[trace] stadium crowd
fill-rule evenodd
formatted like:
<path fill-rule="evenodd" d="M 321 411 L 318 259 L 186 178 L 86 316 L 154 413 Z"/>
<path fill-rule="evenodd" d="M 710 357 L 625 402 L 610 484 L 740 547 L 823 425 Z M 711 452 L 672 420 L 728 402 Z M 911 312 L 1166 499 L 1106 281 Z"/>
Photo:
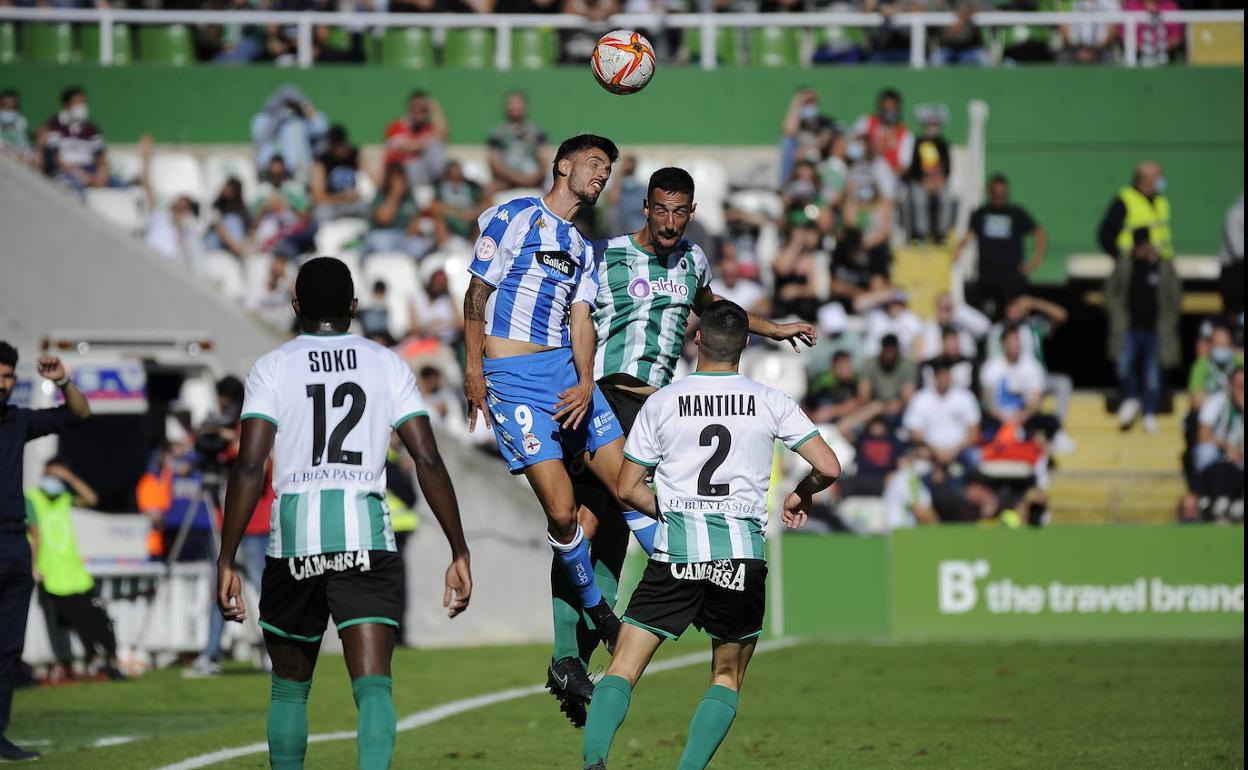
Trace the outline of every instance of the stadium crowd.
<path fill-rule="evenodd" d="M 910 12 L 952 12 L 958 21 L 929 33 L 927 54 L 930 64 L 986 65 L 993 63 L 1106 63 L 1122 60 L 1123 26 L 1097 21 L 1009 29 L 995 51 L 992 35 L 970 23 L 979 11 L 1048 12 L 1088 12 L 1143 11 L 1149 16 L 1135 28 L 1138 62 L 1149 67 L 1184 60 L 1187 41 L 1184 24 L 1162 21 L 1159 12 L 1235 7 L 1223 0 L 983 0 L 855 0 L 427 0 L 215 0 L 205 3 L 176 0 L 4 0 L 0 5 L 78 8 L 105 6 L 130 9 L 219 10 L 491 14 L 567 14 L 585 17 L 585 27 L 550 32 L 553 51 L 545 63 L 586 61 L 597 38 L 611 29 L 608 17 L 621 13 L 739 12 L 743 13 L 874 12 L 884 15 L 885 25 L 873 28 L 831 27 L 814 29 L 810 61 L 817 64 L 907 64 L 911 58 L 909 25 L 892 19 L 896 14 Z M 258 62 L 292 64 L 296 59 L 298 28 L 293 24 L 224 24 L 180 28 L 171 38 L 197 61 L 231 64 Z M 361 63 L 386 54 L 382 31 L 316 26 L 312 38 L 314 61 L 330 63 Z M 717 56 L 727 62 L 772 55 L 798 63 L 797 35 L 780 29 L 774 48 L 730 34 L 718 43 Z M 646 31 L 660 61 L 687 62 L 698 58 L 700 32 L 657 27 Z M 447 62 L 476 59 L 491 46 L 487 36 L 470 35 L 442 52 Z M 433 55 L 426 40 L 418 57 Z"/>
<path fill-rule="evenodd" d="M 816 91 L 800 89 L 782 118 L 778 186 L 726 198 L 723 235 L 712 236 L 695 218 L 685 235 L 705 248 L 714 265 L 714 291 L 759 314 L 816 322 L 824 338 L 803 361 L 806 382 L 794 387 L 813 419 L 833 430 L 857 466 L 853 478 L 822 499 L 822 522 L 830 528 L 881 529 L 923 522 L 991 519 L 1038 524 L 1046 520 L 1048 475 L 1054 457 L 1077 449 L 1063 428 L 1072 392 L 1071 377 L 1046 367 L 1045 343 L 1067 318 L 1066 309 L 1031 293 L 1029 277 L 1044 261 L 1047 239 L 1042 225 L 1011 197 L 1008 178 L 990 177 L 983 205 L 971 212 L 965 233 L 953 232 L 959 204 L 949 186 L 953 153 L 943 133 L 945 105 L 918 105 L 910 128 L 901 93 L 884 89 L 871 113 L 845 124 L 828 116 Z M 462 319 L 454 285 L 476 233 L 476 218 L 493 201 L 542 187 L 550 171 L 547 138 L 520 91 L 505 96 L 502 121 L 486 138 L 488 163 L 474 165 L 455 158 L 447 143 L 449 123 L 434 95 L 414 90 L 391 123 L 377 128 L 383 147 L 380 179 L 371 179 L 354 138 L 296 89 L 287 85 L 272 94 L 252 120 L 254 169 L 225 179 L 204 212 L 193 194 L 157 194 L 148 175 L 155 143 L 145 138 L 138 178 L 122 180 L 109 166 L 103 134 L 90 119 L 88 95 L 80 87 L 65 88 L 60 109 L 30 137 L 15 91 L 0 94 L 6 120 L 5 151 L 32 163 L 76 193 L 134 182 L 143 188 L 151 211 L 142 236 L 153 249 L 203 275 L 208 255 L 266 265 L 243 301 L 260 318 L 289 330 L 290 275 L 298 261 L 322 249 L 341 254 L 371 278 L 360 286 L 360 332 L 399 350 L 421 371 L 420 383 L 444 428 L 492 449 L 483 432 L 468 436 L 456 387 L 462 380 Z M 1125 431 L 1139 418 L 1144 431 L 1155 431 L 1163 368 L 1178 364 L 1178 290 L 1169 233 L 1135 227 L 1135 205 L 1162 200 L 1159 165 L 1141 163 L 1134 186 L 1113 200 L 1098 238 L 1117 266 L 1105 287 L 1111 354 L 1124 386 L 1119 417 Z M 1242 359 L 1242 333 L 1221 324 L 1242 324 L 1242 279 L 1238 310 L 1209 328 L 1191 376 L 1192 413 L 1186 423 L 1185 465 L 1191 490 L 1180 504 L 1184 520 L 1242 516 Z M 938 296 L 933 307 L 917 307 L 892 280 L 893 247 L 904 243 L 942 243 L 960 251 L 973 241 L 978 249 L 977 279 Z M 577 224 L 591 238 L 638 229 L 646 180 L 638 175 L 638 158 L 624 155 L 601 205 Z M 1228 265 L 1242 270 L 1242 198 L 1228 218 Z M 324 234 L 339 231 L 354 222 L 350 235 L 325 247 Z"/>

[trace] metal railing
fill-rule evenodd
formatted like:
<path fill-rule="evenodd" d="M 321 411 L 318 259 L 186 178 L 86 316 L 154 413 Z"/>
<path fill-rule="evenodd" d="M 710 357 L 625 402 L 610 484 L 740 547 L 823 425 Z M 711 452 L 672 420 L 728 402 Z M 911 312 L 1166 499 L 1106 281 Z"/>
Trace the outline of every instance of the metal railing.
<path fill-rule="evenodd" d="M 527 28 L 581 29 L 588 23 L 584 17 L 564 14 L 400 14 L 344 12 L 188 11 L 147 11 L 112 9 L 73 10 L 35 9 L 0 7 L 0 20 L 46 22 L 97 23 L 100 27 L 100 64 L 108 66 L 113 58 L 113 24 L 155 25 L 279 25 L 296 27 L 297 65 L 304 68 L 313 66 L 313 29 L 319 26 L 342 27 L 358 30 L 415 27 L 433 29 L 485 28 L 495 31 L 495 64 L 498 70 L 511 69 L 511 30 Z M 674 29 L 698 30 L 700 35 L 700 66 L 707 70 L 717 67 L 716 44 L 718 30 L 771 27 L 796 28 L 873 28 L 888 24 L 910 30 L 910 65 L 918 69 L 927 65 L 927 31 L 956 23 L 958 15 L 947 12 L 897 13 L 887 18 L 879 13 L 822 13 L 618 14 L 606 19 L 607 27 L 651 30 Z M 972 15 L 971 24 L 980 28 L 1047 27 L 1072 24 L 1099 24 L 1123 26 L 1123 63 L 1131 68 L 1139 64 L 1137 29 L 1154 18 L 1145 12 L 1009 12 L 985 11 Z M 1244 10 L 1227 11 L 1167 11 L 1158 15 L 1163 23 L 1244 23 Z"/>

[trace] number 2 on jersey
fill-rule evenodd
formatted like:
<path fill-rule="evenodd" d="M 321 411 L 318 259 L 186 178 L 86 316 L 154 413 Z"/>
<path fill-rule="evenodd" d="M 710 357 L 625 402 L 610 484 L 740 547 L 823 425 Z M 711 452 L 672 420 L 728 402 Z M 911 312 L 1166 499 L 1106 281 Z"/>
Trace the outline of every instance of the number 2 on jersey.
<path fill-rule="evenodd" d="M 327 462 L 337 464 L 362 465 L 362 452 L 343 450 L 342 446 L 347 436 L 359 422 L 363 415 L 366 402 L 365 393 L 359 385 L 353 382 L 342 382 L 333 393 L 333 407 L 338 408 L 343 406 L 347 398 L 351 398 L 351 405 L 347 413 L 335 427 L 329 437 Z M 313 447 L 312 466 L 319 466 L 323 462 L 326 445 L 326 401 L 324 384 L 309 384 L 306 388 L 307 396 L 313 400 Z"/>
<path fill-rule="evenodd" d="M 711 446 L 713 439 L 716 444 L 715 449 L 703 467 L 699 474 L 697 491 L 699 496 L 724 497 L 730 495 L 730 483 L 713 483 L 711 478 L 728 456 L 732 441 L 731 433 L 725 426 L 718 424 L 706 425 L 700 435 L 699 440 L 700 446 Z"/>

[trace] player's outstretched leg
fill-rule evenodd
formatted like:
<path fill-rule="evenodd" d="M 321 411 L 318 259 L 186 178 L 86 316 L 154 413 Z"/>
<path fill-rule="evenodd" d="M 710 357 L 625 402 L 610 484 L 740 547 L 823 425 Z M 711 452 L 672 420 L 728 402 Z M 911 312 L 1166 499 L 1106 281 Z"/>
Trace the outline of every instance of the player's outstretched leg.
<path fill-rule="evenodd" d="M 390 767 L 396 739 L 396 714 L 392 696 L 392 685 L 390 664 L 397 632 L 393 626 L 377 623 L 361 623 L 340 630 L 349 675 L 352 681 L 352 690 L 358 710 L 357 735 L 358 766 L 360 770 L 386 770 Z"/>
<path fill-rule="evenodd" d="M 631 702 L 631 691 L 663 639 L 657 635 L 637 626 L 626 624 L 622 628 L 616 652 L 606 673 L 595 689 L 591 703 L 583 741 L 583 758 L 586 769 L 604 767 L 615 735 L 625 718 Z"/>
<path fill-rule="evenodd" d="M 291 640 L 265 630 L 265 642 L 273 665 L 270 708 L 267 723 L 270 765 L 273 770 L 302 770 L 306 753 L 308 733 L 307 714 L 307 702 L 311 685 L 311 680 L 319 651 L 319 639 L 314 643 Z"/>
<path fill-rule="evenodd" d="M 746 641 L 734 642 L 713 641 L 712 679 L 710 685 L 692 719 L 687 742 L 677 770 L 701 770 L 707 766 L 727 734 L 737 713 L 738 695 L 747 665 L 755 647 L 756 640 L 752 638 Z"/>

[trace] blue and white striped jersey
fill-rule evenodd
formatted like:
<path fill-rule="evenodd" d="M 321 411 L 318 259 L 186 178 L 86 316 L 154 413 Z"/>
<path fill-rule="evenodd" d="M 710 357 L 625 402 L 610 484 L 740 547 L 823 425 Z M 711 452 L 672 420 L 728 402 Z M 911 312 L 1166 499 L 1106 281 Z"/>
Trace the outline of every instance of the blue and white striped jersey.
<path fill-rule="evenodd" d="M 598 290 L 598 272 L 592 248 L 571 223 L 551 213 L 540 198 L 517 198 L 503 205 L 487 209 L 479 219 L 480 234 L 468 272 L 496 288 L 487 302 L 485 317 L 485 334 L 555 347 L 570 347 L 569 322 L 572 304 L 585 301 L 593 310 Z"/>

